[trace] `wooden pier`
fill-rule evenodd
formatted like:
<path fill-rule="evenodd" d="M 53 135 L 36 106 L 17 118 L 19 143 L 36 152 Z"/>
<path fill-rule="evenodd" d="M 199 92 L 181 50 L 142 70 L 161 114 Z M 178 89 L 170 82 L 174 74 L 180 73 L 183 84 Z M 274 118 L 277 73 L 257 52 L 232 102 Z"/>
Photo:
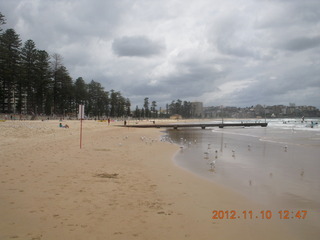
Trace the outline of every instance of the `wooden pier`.
<path fill-rule="evenodd" d="M 268 123 L 215 123 L 211 124 L 199 123 L 193 123 L 195 124 L 189 123 L 181 123 L 177 124 L 147 124 L 137 125 L 139 124 L 133 125 L 122 125 L 122 127 L 126 127 L 143 128 L 171 128 L 175 129 L 182 128 L 195 128 L 199 127 L 202 129 L 204 129 L 208 127 L 217 127 L 221 128 L 228 127 L 250 127 L 254 126 L 267 127 Z"/>

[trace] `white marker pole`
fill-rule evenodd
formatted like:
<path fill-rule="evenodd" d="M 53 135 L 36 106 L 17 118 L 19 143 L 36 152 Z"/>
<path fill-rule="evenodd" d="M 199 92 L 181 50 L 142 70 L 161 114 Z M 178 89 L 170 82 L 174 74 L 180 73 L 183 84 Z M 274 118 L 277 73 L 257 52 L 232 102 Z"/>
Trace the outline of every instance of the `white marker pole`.
<path fill-rule="evenodd" d="M 78 116 L 80 119 L 80 150 L 82 147 L 82 123 L 84 116 L 84 105 L 80 104 L 79 107 L 79 116 Z"/>
<path fill-rule="evenodd" d="M 220 108 L 221 108 L 221 112 L 222 122 L 222 126 L 224 124 L 223 113 L 223 107 L 225 106 L 221 105 Z"/>

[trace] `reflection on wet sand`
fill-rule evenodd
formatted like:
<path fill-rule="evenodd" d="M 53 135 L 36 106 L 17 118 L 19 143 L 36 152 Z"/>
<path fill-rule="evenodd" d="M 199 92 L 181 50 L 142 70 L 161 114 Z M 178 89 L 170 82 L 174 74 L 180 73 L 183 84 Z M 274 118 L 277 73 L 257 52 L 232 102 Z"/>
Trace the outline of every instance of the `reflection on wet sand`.
<path fill-rule="evenodd" d="M 259 202 L 268 202 L 271 200 L 265 198 L 265 191 L 274 193 L 269 195 L 271 199 L 280 198 L 288 192 L 306 197 L 316 202 L 320 203 L 320 193 L 319 189 L 320 177 L 318 173 L 320 169 L 320 163 L 318 159 L 320 148 L 315 146 L 320 143 L 312 141 L 313 137 L 300 132 L 293 134 L 289 131 L 270 129 L 252 128 L 242 129 L 222 129 L 194 130 L 190 129 L 184 130 L 175 130 L 169 131 L 169 137 L 175 142 L 183 145 L 183 152 L 177 155 L 175 160 L 178 165 L 211 180 L 228 186 Z M 199 162 L 199 158 L 204 160 Z"/>

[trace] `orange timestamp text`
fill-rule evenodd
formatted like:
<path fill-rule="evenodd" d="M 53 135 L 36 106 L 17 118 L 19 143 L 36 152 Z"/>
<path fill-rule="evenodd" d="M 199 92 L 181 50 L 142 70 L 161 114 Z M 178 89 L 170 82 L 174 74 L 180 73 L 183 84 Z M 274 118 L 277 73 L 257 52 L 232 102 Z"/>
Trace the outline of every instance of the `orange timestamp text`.
<path fill-rule="evenodd" d="M 213 210 L 212 213 L 212 219 L 229 219 L 233 220 L 240 219 L 266 219 L 268 220 L 273 218 L 284 219 L 305 219 L 307 215 L 307 210 L 297 210 L 293 211 L 285 210 L 274 211 L 268 210 L 255 211 L 249 210 L 238 211 L 234 210 Z"/>

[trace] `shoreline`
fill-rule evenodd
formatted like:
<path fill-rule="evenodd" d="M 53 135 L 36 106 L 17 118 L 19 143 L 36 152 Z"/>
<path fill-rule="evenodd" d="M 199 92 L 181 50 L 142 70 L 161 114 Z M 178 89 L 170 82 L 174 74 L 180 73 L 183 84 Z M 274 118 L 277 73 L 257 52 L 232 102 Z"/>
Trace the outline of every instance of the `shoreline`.
<path fill-rule="evenodd" d="M 79 122 L 65 121 L 71 128 L 63 129 L 58 127 L 59 121 L 27 122 L 10 127 L 10 122 L 0 122 L 1 133 L 0 150 L 1 157 L 0 166 L 2 174 L 0 178 L 1 215 L 0 232 L 1 239 L 146 239 L 211 239 L 215 237 L 222 239 L 230 239 L 234 237 L 238 239 L 297 239 L 293 233 L 287 231 L 287 222 L 274 218 L 270 220 L 240 219 L 212 219 L 212 211 L 234 210 L 239 213 L 243 210 L 261 211 L 261 206 L 254 204 L 238 194 L 218 185 L 195 176 L 175 165 L 172 158 L 179 148 L 175 145 L 159 141 L 162 132 L 158 129 L 132 129 L 115 127 L 102 123 L 85 121 L 83 132 L 83 149 L 79 149 Z"/>

